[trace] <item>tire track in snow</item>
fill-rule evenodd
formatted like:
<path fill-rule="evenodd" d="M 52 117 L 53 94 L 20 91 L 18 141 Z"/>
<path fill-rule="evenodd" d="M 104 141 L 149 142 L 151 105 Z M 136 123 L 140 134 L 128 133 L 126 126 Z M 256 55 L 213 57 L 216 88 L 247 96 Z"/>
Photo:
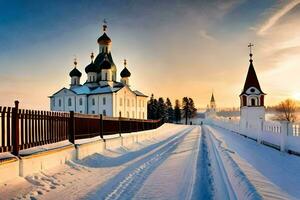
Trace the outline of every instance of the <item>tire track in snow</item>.
<path fill-rule="evenodd" d="M 164 160 L 168 158 L 171 153 L 175 150 L 178 145 L 184 138 L 188 133 L 192 131 L 193 128 L 188 128 L 179 134 L 167 143 L 161 146 L 155 151 L 149 155 L 124 169 L 119 174 L 114 177 L 109 181 L 102 187 L 97 191 L 86 198 L 89 199 L 103 199 L 107 200 L 126 199 L 132 199 L 136 193 L 142 185 L 142 184 L 147 178 Z"/>

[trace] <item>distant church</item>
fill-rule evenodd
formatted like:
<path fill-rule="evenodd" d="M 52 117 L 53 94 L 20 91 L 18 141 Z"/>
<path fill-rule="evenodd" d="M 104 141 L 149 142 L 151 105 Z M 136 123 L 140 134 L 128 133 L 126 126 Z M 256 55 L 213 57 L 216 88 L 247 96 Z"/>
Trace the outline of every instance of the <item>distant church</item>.
<path fill-rule="evenodd" d="M 265 115 L 264 96 L 266 95 L 262 90 L 259 83 L 253 64 L 252 54 L 251 47 L 254 46 L 250 43 L 248 47 L 250 47 L 250 58 L 249 62 L 250 62 L 246 79 L 243 89 L 240 95 L 240 109 L 241 113 L 240 120 L 240 126 L 243 128 L 253 128 L 260 129 L 262 125 L 262 121 L 266 120 L 265 119 Z"/>
<path fill-rule="evenodd" d="M 87 79 L 83 85 L 79 82 L 82 74 L 77 68 L 77 63 L 74 59 L 74 69 L 69 74 L 71 79 L 70 88 L 63 88 L 50 97 L 50 109 L 53 111 L 73 111 L 78 113 L 91 114 L 102 114 L 105 116 L 134 118 L 143 119 L 147 119 L 147 96 L 136 90 L 132 90 L 130 86 L 129 81 L 131 74 L 128 69 L 126 60 L 124 60 L 124 67 L 120 74 L 121 78 L 120 82 L 116 81 L 117 75 L 117 68 L 112 58 L 111 50 L 112 48 L 112 42 L 106 33 L 107 27 L 106 23 L 103 24 L 103 35 L 98 38 L 97 42 L 99 46 L 99 53 L 94 60 L 93 52 L 91 55 L 91 63 L 86 66 L 85 71 L 87 75 Z"/>
<path fill-rule="evenodd" d="M 216 104 L 214 94 L 212 93 L 210 101 L 210 103 L 211 104 L 207 105 L 207 108 L 205 112 L 204 113 L 205 116 L 203 117 L 207 118 L 205 119 L 212 118 L 216 117 Z"/>

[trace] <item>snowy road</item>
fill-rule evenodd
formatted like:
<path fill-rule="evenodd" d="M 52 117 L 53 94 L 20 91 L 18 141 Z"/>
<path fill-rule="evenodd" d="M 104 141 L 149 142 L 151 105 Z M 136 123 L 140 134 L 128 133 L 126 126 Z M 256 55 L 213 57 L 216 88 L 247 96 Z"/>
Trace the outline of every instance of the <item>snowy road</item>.
<path fill-rule="evenodd" d="M 195 128 L 188 128 L 170 140 L 153 151 L 149 152 L 144 158 L 130 165 L 109 181 L 102 187 L 88 196 L 87 199 L 105 199 L 109 200 L 114 199 L 187 199 L 191 198 L 196 168 L 196 162 L 198 153 L 199 139 L 199 127 Z"/>
<path fill-rule="evenodd" d="M 188 199 L 199 200 L 220 199 L 224 200 L 247 199 L 251 200 L 262 199 L 300 199 L 299 187 L 300 183 L 300 158 L 286 154 L 258 144 L 253 141 L 223 129 L 209 126 L 189 126 L 166 124 L 154 132 L 153 137 L 142 142 L 136 143 L 130 146 L 107 150 L 100 154 L 94 154 L 82 160 L 70 162 L 64 166 L 13 181 L 0 186 L 0 199 L 24 199 L 28 200 L 43 199 L 91 199 L 123 200 L 132 199 L 175 199 Z"/>

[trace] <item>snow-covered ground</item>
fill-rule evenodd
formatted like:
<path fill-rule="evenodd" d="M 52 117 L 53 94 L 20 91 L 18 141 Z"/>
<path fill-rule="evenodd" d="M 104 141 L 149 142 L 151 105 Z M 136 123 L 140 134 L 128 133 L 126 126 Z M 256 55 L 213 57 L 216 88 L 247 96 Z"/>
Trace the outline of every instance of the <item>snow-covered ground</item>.
<path fill-rule="evenodd" d="M 231 154 L 230 156 L 234 161 L 242 172 L 246 179 L 248 179 L 260 196 L 265 199 L 300 199 L 300 157 L 287 154 L 263 145 L 261 145 L 254 141 L 224 129 L 215 127 L 208 126 L 203 129 L 207 129 L 216 140 L 220 141 L 225 148 L 224 149 Z"/>
<path fill-rule="evenodd" d="M 164 124 L 154 136 L 154 137 L 127 147 L 121 147 L 111 150 L 105 150 L 102 154 L 98 153 L 77 161 L 69 161 L 66 165 L 12 181 L 0 184 L 0 199 L 107 199 L 188 199 L 300 199 L 300 158 L 286 154 L 258 144 L 253 141 L 226 130 L 209 126 L 191 126 Z"/>

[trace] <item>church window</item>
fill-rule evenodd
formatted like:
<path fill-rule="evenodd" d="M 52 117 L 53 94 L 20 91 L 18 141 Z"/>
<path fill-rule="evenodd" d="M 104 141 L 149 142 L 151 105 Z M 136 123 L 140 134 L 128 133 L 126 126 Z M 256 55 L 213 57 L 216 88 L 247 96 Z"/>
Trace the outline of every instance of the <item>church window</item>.
<path fill-rule="evenodd" d="M 59 99 L 59 107 L 61 107 L 61 99 Z"/>
<path fill-rule="evenodd" d="M 103 110 L 103 116 L 106 116 L 106 110 Z"/>
<path fill-rule="evenodd" d="M 103 97 L 103 105 L 106 105 L 106 97 Z"/>
<path fill-rule="evenodd" d="M 92 105 L 95 105 L 95 99 L 93 97 L 92 101 Z"/>
<path fill-rule="evenodd" d="M 70 97 L 68 100 L 68 106 L 72 106 L 72 99 Z"/>
<path fill-rule="evenodd" d="M 80 98 L 79 101 L 79 105 L 82 106 L 83 102 L 82 98 Z"/>

